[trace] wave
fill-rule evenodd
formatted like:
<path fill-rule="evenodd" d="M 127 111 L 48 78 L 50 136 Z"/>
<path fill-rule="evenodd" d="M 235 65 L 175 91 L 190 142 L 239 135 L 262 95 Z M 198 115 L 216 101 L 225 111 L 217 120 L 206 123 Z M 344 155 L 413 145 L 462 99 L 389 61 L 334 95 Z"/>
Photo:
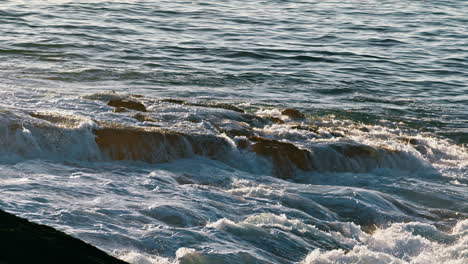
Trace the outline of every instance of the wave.
<path fill-rule="evenodd" d="M 266 214 L 252 216 L 239 223 L 224 219 L 207 225 L 207 229 L 214 228 L 248 241 L 254 246 L 250 251 L 241 249 L 220 253 L 199 251 L 189 248 L 178 248 L 175 259 L 151 256 L 133 251 L 127 252 L 118 252 L 117 256 L 124 260 L 137 264 L 150 263 L 158 264 L 195 263 L 273 263 L 268 253 L 262 252 L 262 247 L 276 253 L 276 263 L 288 263 L 281 257 L 294 255 L 299 256 L 304 249 L 290 247 L 294 242 L 302 245 L 296 240 L 305 240 L 314 244 L 321 244 L 322 248 L 313 249 L 303 260 L 297 262 L 302 264 L 353 263 L 403 264 L 434 263 L 450 263 L 461 264 L 467 261 L 468 220 L 459 221 L 450 232 L 440 231 L 431 225 L 419 222 L 399 223 L 393 224 L 386 228 L 380 228 L 370 233 L 363 232 L 361 227 L 351 223 L 334 223 L 336 229 L 331 232 L 324 232 L 299 220 L 288 219 L 285 215 Z M 281 232 L 289 232 L 292 244 L 278 243 L 282 238 Z M 328 242 L 334 249 L 328 250 L 324 247 Z"/>
<path fill-rule="evenodd" d="M 258 163 L 270 162 L 273 170 L 262 173 L 289 180 L 304 172 L 350 172 L 363 173 L 383 168 L 414 172 L 421 170 L 437 172 L 441 167 L 465 167 L 468 154 L 462 146 L 457 146 L 446 140 L 419 135 L 414 136 L 402 134 L 401 130 L 381 126 L 357 124 L 344 120 L 317 120 L 296 110 L 284 111 L 271 110 L 254 113 L 247 113 L 237 106 L 224 103 L 194 103 L 173 99 L 167 99 L 159 101 L 145 99 L 146 104 L 157 104 L 161 107 L 171 109 L 171 105 L 179 105 L 184 112 L 186 108 L 200 108 L 199 114 L 185 117 L 184 126 L 164 124 L 151 105 L 147 106 L 138 101 L 142 97 L 110 93 L 85 96 L 85 99 L 102 101 L 115 108 L 116 115 L 121 117 L 110 121 L 93 119 L 84 116 L 50 112 L 32 112 L 16 109 L 5 109 L 0 112 L 1 125 L 0 142 L 3 151 L 28 158 L 60 158 L 86 160 L 142 161 L 152 163 L 158 163 L 199 156 L 220 161 L 238 168 L 248 168 L 252 158 Z M 135 120 L 132 125 L 123 121 L 131 115 Z M 204 129 L 197 132 L 199 125 L 204 123 Z M 138 112 L 144 109 L 145 114 Z"/>

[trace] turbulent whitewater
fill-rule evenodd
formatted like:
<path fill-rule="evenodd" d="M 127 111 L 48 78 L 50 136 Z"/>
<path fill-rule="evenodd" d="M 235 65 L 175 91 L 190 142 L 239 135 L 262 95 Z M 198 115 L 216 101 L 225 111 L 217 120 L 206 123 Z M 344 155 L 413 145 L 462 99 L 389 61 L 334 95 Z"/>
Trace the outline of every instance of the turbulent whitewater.
<path fill-rule="evenodd" d="M 290 1 L 207 1 L 5 1 L 0 4 L 0 132 L 0 209 L 52 227 L 85 241 L 128 263 L 297 263 L 304 264 L 335 263 L 448 263 L 461 264 L 468 263 L 468 76 L 466 16 L 467 3 L 463 1 Z"/>

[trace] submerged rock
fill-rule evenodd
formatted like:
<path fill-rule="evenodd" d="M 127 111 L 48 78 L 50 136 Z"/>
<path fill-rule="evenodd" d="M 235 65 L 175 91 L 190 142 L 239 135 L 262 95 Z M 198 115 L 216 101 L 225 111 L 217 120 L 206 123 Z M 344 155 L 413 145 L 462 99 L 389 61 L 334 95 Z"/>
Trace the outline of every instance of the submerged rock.
<path fill-rule="evenodd" d="M 293 109 L 286 109 L 281 112 L 282 115 L 285 115 L 292 119 L 305 119 L 305 115 L 301 112 L 299 110 Z"/>
<path fill-rule="evenodd" d="M 317 126 L 309 125 L 296 125 L 298 126 L 293 126 L 291 127 L 292 129 L 303 130 L 315 133 L 315 134 L 319 134 L 319 129 L 321 129 Z"/>
<path fill-rule="evenodd" d="M 126 262 L 117 259 L 82 241 L 67 235 L 48 226 L 36 224 L 2 211 L 0 211 L 0 240 L 1 246 L 0 263 L 79 263 L 96 264 L 117 263 L 122 264 Z"/>
<path fill-rule="evenodd" d="M 166 99 L 163 99 L 159 101 L 164 102 L 176 104 L 187 104 L 187 102 L 183 100 L 176 99 L 170 98 Z"/>
<path fill-rule="evenodd" d="M 61 114 L 62 113 L 57 113 L 37 112 L 36 112 L 29 113 L 30 116 L 39 119 L 45 120 L 51 123 L 52 123 L 56 124 L 60 126 L 69 128 L 78 126 L 84 119 L 81 118 L 77 116 Z"/>
<path fill-rule="evenodd" d="M 284 120 L 281 119 L 277 117 L 270 116 L 267 116 L 263 117 L 263 118 L 275 124 L 283 124 L 285 123 Z"/>
<path fill-rule="evenodd" d="M 363 157 L 377 158 L 379 153 L 379 150 L 371 146 L 367 145 L 360 144 L 354 143 L 335 143 L 337 144 L 332 144 L 329 146 L 338 152 L 350 158 Z"/>
<path fill-rule="evenodd" d="M 144 104 L 136 100 L 128 99 L 113 99 L 115 100 L 110 100 L 108 103 L 109 106 L 116 107 L 120 107 L 133 110 L 144 112 L 148 111 L 147 110 Z"/>
<path fill-rule="evenodd" d="M 293 144 L 259 137 L 251 137 L 250 140 L 255 143 L 251 146 L 253 152 L 266 157 L 272 158 L 274 166 L 274 173 L 276 177 L 287 179 L 293 177 L 295 174 L 295 167 L 305 171 L 313 170 L 312 161 L 312 156 L 311 152 L 305 149 L 301 149 Z"/>
<path fill-rule="evenodd" d="M 141 122 L 146 122 L 144 121 L 151 122 L 157 122 L 156 120 L 146 115 L 139 113 L 138 113 L 133 116 L 136 120 L 137 120 Z"/>
<path fill-rule="evenodd" d="M 240 122 L 232 120 L 224 120 L 220 122 L 214 122 L 212 123 L 215 128 L 221 133 L 225 133 L 228 136 L 234 138 L 234 137 L 243 136 L 249 137 L 254 136 L 254 133 L 250 125 L 244 122 Z"/>

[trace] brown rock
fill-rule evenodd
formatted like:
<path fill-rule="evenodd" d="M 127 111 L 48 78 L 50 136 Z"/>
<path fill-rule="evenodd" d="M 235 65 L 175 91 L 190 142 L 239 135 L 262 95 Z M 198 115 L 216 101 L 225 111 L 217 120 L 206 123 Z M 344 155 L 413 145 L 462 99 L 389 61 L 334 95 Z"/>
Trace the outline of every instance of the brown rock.
<path fill-rule="evenodd" d="M 249 140 L 247 139 L 241 139 L 237 141 L 237 144 L 236 144 L 239 149 L 246 149 L 251 145 Z"/>
<path fill-rule="evenodd" d="M 360 127 L 359 130 L 363 132 L 369 133 L 371 131 L 366 127 Z"/>
<path fill-rule="evenodd" d="M 181 136 L 177 133 L 172 133 L 161 130 L 156 130 L 133 127 L 113 126 L 93 130 L 96 137 L 95 141 L 103 154 L 113 160 L 128 160 L 143 161 L 152 163 L 169 161 L 173 158 L 181 158 L 189 155 L 187 148 L 184 144 L 177 144 L 178 140 Z M 178 153 L 177 157 L 170 156 L 170 153 Z"/>
<path fill-rule="evenodd" d="M 379 152 L 376 148 L 366 145 L 351 143 L 342 144 L 338 143 L 339 144 L 330 145 L 333 149 L 346 156 L 350 158 L 361 157 L 368 157 L 375 158 L 378 156 L 378 152 Z"/>
<path fill-rule="evenodd" d="M 298 126 L 293 126 L 290 128 L 295 129 L 309 131 L 314 133 L 319 134 L 319 128 L 318 126 L 314 126 L 308 125 L 307 126 L 303 125 L 296 125 Z"/>
<path fill-rule="evenodd" d="M 252 146 L 252 151 L 260 155 L 272 158 L 274 166 L 274 174 L 278 177 L 285 179 L 292 178 L 295 174 L 295 168 L 298 168 L 302 170 L 308 171 L 313 169 L 311 152 L 307 150 L 299 148 L 293 144 L 259 137 L 251 137 L 250 140 L 255 142 Z"/>
<path fill-rule="evenodd" d="M 128 110 L 126 108 L 122 107 L 116 107 L 113 111 L 113 112 L 118 113 L 128 112 Z"/>
<path fill-rule="evenodd" d="M 138 113 L 133 116 L 136 120 L 137 120 L 141 122 L 146 122 L 144 121 L 151 122 L 157 122 L 156 120 L 146 115 L 139 113 Z"/>
<path fill-rule="evenodd" d="M 305 117 L 305 115 L 301 112 L 299 110 L 293 109 L 286 109 L 282 111 L 281 114 L 285 115 L 291 118 L 292 119 L 304 119 Z"/>
<path fill-rule="evenodd" d="M 264 118 L 270 121 L 275 124 L 282 124 L 286 123 L 281 119 L 276 117 L 271 116 L 266 117 Z"/>
<path fill-rule="evenodd" d="M 145 106 L 145 105 L 140 102 L 135 100 L 125 99 L 116 99 L 114 100 L 110 100 L 108 103 L 109 106 L 118 107 L 120 107 L 133 110 L 144 112 L 148 111 L 147 110 Z"/>
<path fill-rule="evenodd" d="M 184 158 L 196 155 L 204 156 L 209 158 L 218 159 L 222 158 L 232 146 L 223 138 L 210 135 L 201 135 L 196 134 L 192 135 L 182 133 L 158 128 L 125 126 L 113 123 L 99 122 L 101 127 L 93 130 L 96 137 L 95 141 L 103 155 L 113 160 L 128 160 L 143 161 L 151 163 L 164 162 L 180 158 Z"/>

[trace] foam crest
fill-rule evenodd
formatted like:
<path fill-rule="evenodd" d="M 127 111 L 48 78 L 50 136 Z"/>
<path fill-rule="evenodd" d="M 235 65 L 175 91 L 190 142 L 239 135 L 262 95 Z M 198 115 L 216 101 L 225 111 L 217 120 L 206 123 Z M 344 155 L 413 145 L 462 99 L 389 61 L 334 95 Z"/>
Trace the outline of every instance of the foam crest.
<path fill-rule="evenodd" d="M 174 264 L 177 263 L 166 258 L 158 257 L 153 255 L 149 255 L 141 253 L 135 251 L 131 251 L 129 252 L 120 252 L 116 253 L 116 256 L 120 259 L 132 264 Z"/>
<path fill-rule="evenodd" d="M 0 143 L 3 152 L 28 158 L 45 158 L 91 160 L 96 160 L 100 158 L 100 152 L 95 143 L 92 130 L 95 125 L 93 121 L 76 117 L 69 118 L 65 115 L 48 115 L 44 114 L 42 118 L 38 119 L 21 112 L 2 112 L 0 115 L 2 122 L 0 126 Z"/>
<path fill-rule="evenodd" d="M 453 229 L 451 233 L 443 233 L 432 226 L 427 224 L 415 222 L 409 223 L 400 223 L 394 224 L 387 228 L 382 229 L 378 229 L 372 234 L 367 234 L 359 231 L 355 233 L 355 239 L 356 245 L 349 251 L 339 250 L 323 251 L 319 249 L 312 251 L 305 259 L 302 264 L 350 263 L 410 263 L 414 264 L 433 263 L 453 263 L 460 264 L 465 263 L 468 259 L 468 227 L 467 220 L 461 220 Z"/>

